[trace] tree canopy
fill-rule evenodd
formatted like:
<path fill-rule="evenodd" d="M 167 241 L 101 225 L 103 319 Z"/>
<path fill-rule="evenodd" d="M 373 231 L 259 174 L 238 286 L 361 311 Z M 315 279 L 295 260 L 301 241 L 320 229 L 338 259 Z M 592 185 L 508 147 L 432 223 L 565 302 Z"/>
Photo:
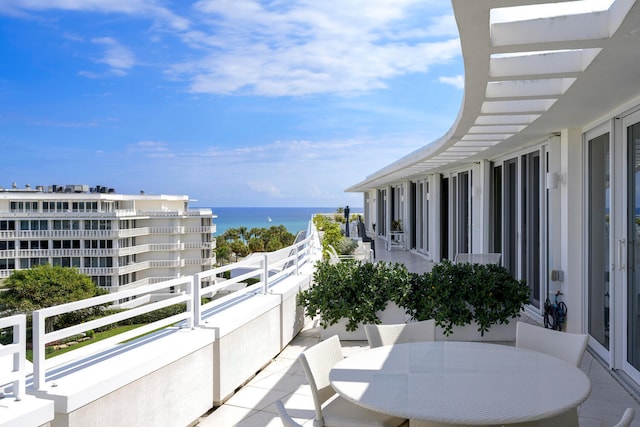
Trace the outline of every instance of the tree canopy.
<path fill-rule="evenodd" d="M 220 236 L 216 240 L 216 257 L 219 264 L 229 261 L 232 252 L 238 257 L 243 257 L 253 252 L 274 251 L 292 245 L 295 240 L 295 235 L 289 232 L 284 225 L 278 225 L 267 228 L 252 228 L 248 230 L 246 227 L 233 228 L 228 229 Z"/>
<path fill-rule="evenodd" d="M 35 310 L 93 297 L 107 293 L 106 291 L 97 287 L 89 277 L 80 273 L 74 268 L 46 265 L 37 265 L 29 269 L 14 271 L 5 281 L 5 288 L 0 294 L 0 311 L 7 311 L 11 313 L 28 313 Z"/>

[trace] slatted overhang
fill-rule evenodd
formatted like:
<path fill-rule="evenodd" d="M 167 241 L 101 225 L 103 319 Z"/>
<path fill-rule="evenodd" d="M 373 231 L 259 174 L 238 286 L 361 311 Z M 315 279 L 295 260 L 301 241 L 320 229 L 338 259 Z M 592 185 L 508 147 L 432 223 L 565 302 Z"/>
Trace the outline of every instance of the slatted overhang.
<path fill-rule="evenodd" d="M 459 31 L 465 67 L 465 91 L 460 111 L 454 125 L 443 137 L 374 173 L 345 191 L 361 192 L 464 166 L 482 160 L 495 158 L 529 144 L 540 142 L 566 128 L 581 128 L 604 117 L 615 108 L 640 96 L 640 6 L 636 0 L 615 0 L 606 10 L 557 16 L 553 9 L 568 6 L 576 10 L 585 3 L 580 1 L 494 0 L 452 0 Z M 505 16 L 523 15 L 525 19 L 507 20 Z"/>

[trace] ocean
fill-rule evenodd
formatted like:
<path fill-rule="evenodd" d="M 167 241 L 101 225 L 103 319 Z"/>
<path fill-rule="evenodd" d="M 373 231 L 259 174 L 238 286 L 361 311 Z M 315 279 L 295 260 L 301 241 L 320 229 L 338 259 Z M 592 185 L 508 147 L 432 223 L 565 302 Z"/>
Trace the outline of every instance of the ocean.
<path fill-rule="evenodd" d="M 247 229 L 256 228 L 268 228 L 272 226 L 284 225 L 290 233 L 296 234 L 300 231 L 307 230 L 308 224 L 313 214 L 318 213 L 335 213 L 338 208 L 323 208 L 315 207 L 294 208 L 272 207 L 212 207 L 213 214 L 218 216 L 213 221 L 216 226 L 216 231 L 215 236 L 221 236 L 228 228 L 233 228 L 246 227 Z M 364 209 L 350 207 L 350 213 L 362 213 Z"/>

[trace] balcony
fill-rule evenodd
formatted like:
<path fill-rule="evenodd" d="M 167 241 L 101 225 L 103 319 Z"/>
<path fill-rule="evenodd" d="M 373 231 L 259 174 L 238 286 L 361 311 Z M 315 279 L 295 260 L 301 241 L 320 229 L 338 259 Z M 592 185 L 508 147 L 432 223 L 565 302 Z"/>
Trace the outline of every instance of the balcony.
<path fill-rule="evenodd" d="M 307 240 L 285 250 L 186 277 L 138 287 L 99 297 L 100 303 L 122 298 L 147 302 L 152 292 L 165 292 L 164 298 L 135 308 L 119 316 L 133 316 L 178 302 L 186 304 L 187 312 L 118 336 L 50 359 L 44 359 L 44 345 L 119 319 L 102 319 L 45 334 L 43 325 L 45 318 L 83 307 L 86 301 L 40 310 L 35 314 L 33 374 L 26 372 L 26 394 L 40 404 L 53 401 L 55 406 L 55 425 L 79 426 L 88 425 L 122 426 L 137 425 L 172 426 L 200 425 L 204 427 L 223 425 L 251 426 L 280 425 L 272 402 L 281 399 L 295 418 L 307 425 L 313 416 L 313 407 L 306 380 L 297 360 L 298 353 L 320 341 L 320 331 L 315 322 L 304 318 L 296 302 L 297 293 L 309 285 L 313 271 L 313 262 L 319 255 L 316 240 Z M 593 387 L 591 397 L 580 409 L 581 422 L 588 426 L 618 418 L 627 406 L 640 410 L 633 395 L 591 355 L 586 354 L 582 367 L 590 376 Z M 377 260 L 404 263 L 411 271 L 422 272 L 431 269 L 431 264 L 425 257 L 406 251 L 377 249 Z M 231 293 L 221 291 L 248 277 L 258 277 L 260 282 Z M 343 341 L 346 355 L 365 349 L 367 343 L 360 341 Z M 217 275 L 235 267 L 244 273 L 230 280 L 216 283 Z M 0 378 L 10 384 L 16 381 L 15 375 L 0 371 Z M 218 294 L 223 295 L 203 305 L 201 296 Z M 5 402 L 13 402 L 5 384 Z M 166 291 L 172 287 L 182 291 L 174 294 Z M 4 410 L 0 404 L 0 420 Z M 381 240 L 376 247 L 384 248 Z"/>

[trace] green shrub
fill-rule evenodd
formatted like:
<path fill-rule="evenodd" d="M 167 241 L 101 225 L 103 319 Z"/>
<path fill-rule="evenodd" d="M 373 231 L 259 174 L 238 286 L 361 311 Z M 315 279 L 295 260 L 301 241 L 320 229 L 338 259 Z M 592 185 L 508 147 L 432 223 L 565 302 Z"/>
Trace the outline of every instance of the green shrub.
<path fill-rule="evenodd" d="M 524 281 L 515 280 L 506 268 L 493 264 L 454 264 L 448 261 L 434 265 L 432 271 L 420 275 L 409 272 L 403 264 L 372 263 L 350 260 L 334 264 L 324 260 L 317 263 L 312 286 L 298 295 L 298 304 L 304 307 L 306 316 L 319 317 L 321 326 L 326 328 L 343 318 L 348 320 L 346 329 L 353 332 L 360 323 L 380 323 L 377 313 L 385 308 L 389 300 L 393 301 L 415 320 L 435 319 L 437 325 L 443 328 L 446 335 L 451 335 L 454 326 L 465 326 L 475 321 L 482 335 L 494 324 L 508 323 L 510 318 L 516 317 L 529 301 L 529 290 Z"/>
<path fill-rule="evenodd" d="M 454 264 L 447 260 L 435 265 L 430 272 L 415 276 L 404 294 L 397 303 L 413 318 L 417 320 L 435 319 L 437 325 L 443 328 L 445 335 L 451 334 L 454 326 L 463 326 L 475 321 L 478 325 L 481 334 L 489 330 L 492 324 L 508 323 L 510 318 L 516 317 L 529 300 L 529 290 L 524 281 L 515 280 L 506 268 L 495 264 L 472 264 L 466 263 Z"/>
<path fill-rule="evenodd" d="M 334 264 L 327 261 L 319 261 L 314 272 L 314 282 L 312 286 L 298 294 L 298 304 L 304 307 L 306 315 L 312 317 L 321 316 L 320 325 L 325 328 L 336 323 L 343 318 L 348 320 L 346 328 L 350 332 L 356 330 L 359 323 L 380 323 L 376 312 L 383 310 L 391 299 L 394 288 L 403 286 L 402 282 L 409 276 L 405 266 L 401 264 L 393 265 L 381 262 L 375 263 L 366 263 L 356 260 L 348 260 Z"/>

